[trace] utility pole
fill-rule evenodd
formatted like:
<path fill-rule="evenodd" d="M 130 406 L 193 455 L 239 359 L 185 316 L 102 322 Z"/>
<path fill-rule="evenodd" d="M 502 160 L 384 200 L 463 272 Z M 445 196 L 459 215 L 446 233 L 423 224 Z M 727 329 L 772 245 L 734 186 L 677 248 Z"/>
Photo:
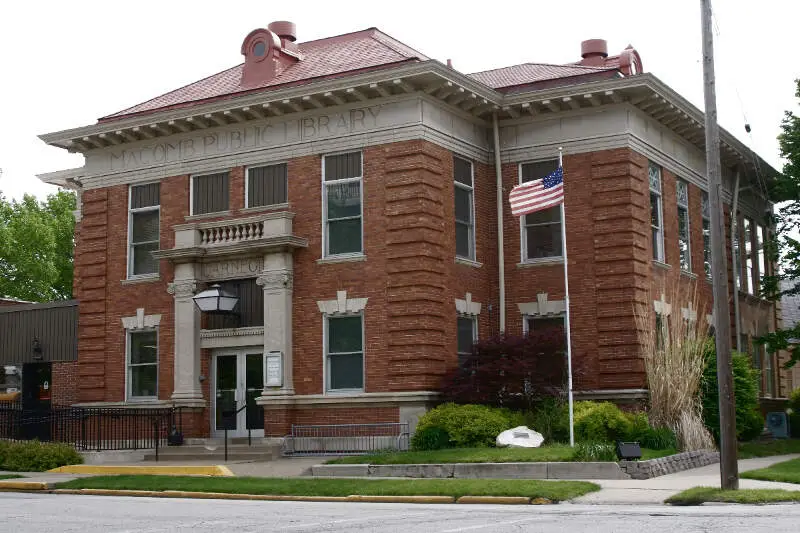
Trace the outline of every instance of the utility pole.
<path fill-rule="evenodd" d="M 712 26 L 711 0 L 701 0 L 702 41 L 705 112 L 705 142 L 711 230 L 712 273 L 716 351 L 719 395 L 720 441 L 720 469 L 722 489 L 737 490 L 739 486 L 733 382 L 731 358 L 731 337 L 728 301 L 728 284 L 724 218 L 721 199 L 720 143 L 716 103 Z M 734 298 L 738 297 L 738 291 L 734 286 Z"/>

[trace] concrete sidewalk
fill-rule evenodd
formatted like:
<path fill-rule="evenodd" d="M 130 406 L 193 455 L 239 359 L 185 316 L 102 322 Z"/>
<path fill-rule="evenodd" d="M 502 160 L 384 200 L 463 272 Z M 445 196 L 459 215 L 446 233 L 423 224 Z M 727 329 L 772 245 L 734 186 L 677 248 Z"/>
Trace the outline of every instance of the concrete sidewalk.
<path fill-rule="evenodd" d="M 720 476 L 719 463 L 708 466 L 644 480 L 588 480 L 601 486 L 602 490 L 575 499 L 570 503 L 581 504 L 660 504 L 667 498 L 684 490 L 698 486 L 720 487 Z M 798 454 L 739 460 L 739 472 L 764 468 L 773 464 L 800 457 Z M 783 483 L 744 479 L 740 479 L 740 488 L 747 489 L 773 488 L 800 491 L 800 484 Z"/>

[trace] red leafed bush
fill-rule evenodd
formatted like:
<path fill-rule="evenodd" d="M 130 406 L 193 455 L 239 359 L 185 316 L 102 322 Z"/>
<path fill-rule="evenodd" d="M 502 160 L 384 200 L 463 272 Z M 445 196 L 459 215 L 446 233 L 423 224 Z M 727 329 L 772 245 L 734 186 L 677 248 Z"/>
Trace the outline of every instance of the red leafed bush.
<path fill-rule="evenodd" d="M 566 391 L 567 371 L 565 336 L 563 328 L 551 328 L 539 331 L 533 331 L 524 336 L 500 335 L 480 341 L 473 346 L 472 354 L 456 369 L 446 375 L 440 388 L 443 400 L 462 404 L 473 403 L 505 408 L 530 410 L 541 399 L 561 396 Z M 573 376 L 577 375 L 573 360 Z"/>

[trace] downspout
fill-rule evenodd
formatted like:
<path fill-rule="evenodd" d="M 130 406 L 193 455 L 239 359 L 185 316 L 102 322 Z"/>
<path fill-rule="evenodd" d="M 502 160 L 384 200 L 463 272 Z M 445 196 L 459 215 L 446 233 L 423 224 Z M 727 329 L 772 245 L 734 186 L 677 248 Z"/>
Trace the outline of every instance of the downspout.
<path fill-rule="evenodd" d="M 735 264 L 737 259 L 735 248 L 735 243 L 738 230 L 738 215 L 737 217 L 740 178 L 740 173 L 737 168 L 736 174 L 731 216 L 731 242 L 733 273 L 733 294 L 735 322 L 736 346 L 736 351 L 741 353 L 740 310 L 739 311 L 738 282 L 738 271 L 740 267 L 742 256 L 741 248 L 743 243 L 739 243 L 738 264 Z"/>
<path fill-rule="evenodd" d="M 498 253 L 498 274 L 499 296 L 499 328 L 501 334 L 505 332 L 505 320 L 506 316 L 505 299 L 504 251 L 503 212 L 503 193 L 502 174 L 499 131 L 497 112 L 493 112 L 493 129 L 496 184 L 497 235 Z"/>

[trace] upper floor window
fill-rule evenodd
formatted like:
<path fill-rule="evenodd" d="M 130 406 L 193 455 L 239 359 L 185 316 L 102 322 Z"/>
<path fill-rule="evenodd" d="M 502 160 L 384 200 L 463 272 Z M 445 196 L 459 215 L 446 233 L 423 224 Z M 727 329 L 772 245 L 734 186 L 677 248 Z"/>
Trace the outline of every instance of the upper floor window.
<path fill-rule="evenodd" d="M 754 266 L 753 247 L 752 243 L 753 239 L 753 222 L 746 217 L 743 222 L 743 232 L 746 269 L 746 286 L 748 294 L 754 294 Z"/>
<path fill-rule="evenodd" d="M 129 220 L 128 277 L 158 274 L 159 270 L 159 262 L 151 253 L 159 249 L 160 227 L 160 183 L 130 186 L 129 199 Z"/>
<path fill-rule="evenodd" d="M 661 174 L 661 168 L 651 162 L 648 167 L 650 198 L 652 243 L 653 259 L 662 262 L 665 260 L 664 255 L 663 213 L 662 201 Z"/>
<path fill-rule="evenodd" d="M 323 212 L 324 256 L 351 254 L 359 254 L 363 252 L 363 234 L 362 230 L 363 214 L 363 194 L 362 190 L 363 170 L 361 151 L 342 154 L 325 156 L 323 160 Z"/>
<path fill-rule="evenodd" d="M 763 287 L 763 277 L 767 275 L 764 246 L 767 239 L 766 228 L 760 225 L 756 225 L 756 249 L 758 261 L 758 275 L 759 277 L 757 286 L 759 291 L 760 292 Z"/>
<path fill-rule="evenodd" d="M 709 198 L 708 193 L 703 192 L 701 201 L 703 246 L 703 256 L 705 273 L 708 279 L 711 279 L 712 272 L 711 267 L 711 239 Z"/>
<path fill-rule="evenodd" d="M 558 205 L 521 217 L 522 233 L 521 237 L 523 262 L 540 259 L 558 257 L 562 257 L 561 206 Z M 520 164 L 520 183 L 541 179 L 558 169 L 558 159 Z"/>
<path fill-rule="evenodd" d="M 468 259 L 475 260 L 474 190 L 474 179 L 472 162 L 458 157 L 454 157 L 454 181 L 455 215 L 456 256 Z"/>
<path fill-rule="evenodd" d="M 228 211 L 229 207 L 229 172 L 221 172 L 219 173 L 193 176 L 191 184 L 192 192 L 192 204 L 191 215 L 198 215 Z"/>
<path fill-rule="evenodd" d="M 741 258 L 740 243 L 740 230 L 738 221 L 734 216 L 732 232 L 733 231 L 733 260 L 736 278 L 736 289 L 741 290 L 743 286 L 743 278 L 744 276 Z"/>
<path fill-rule="evenodd" d="M 260 207 L 287 203 L 287 164 L 276 164 L 271 166 L 247 167 L 246 207 Z"/>
<path fill-rule="evenodd" d="M 682 271 L 691 272 L 691 254 L 689 204 L 689 197 L 688 199 L 689 190 L 688 183 L 678 179 L 676 188 L 677 198 L 678 224 L 678 236 L 680 260 L 680 264 Z"/>

